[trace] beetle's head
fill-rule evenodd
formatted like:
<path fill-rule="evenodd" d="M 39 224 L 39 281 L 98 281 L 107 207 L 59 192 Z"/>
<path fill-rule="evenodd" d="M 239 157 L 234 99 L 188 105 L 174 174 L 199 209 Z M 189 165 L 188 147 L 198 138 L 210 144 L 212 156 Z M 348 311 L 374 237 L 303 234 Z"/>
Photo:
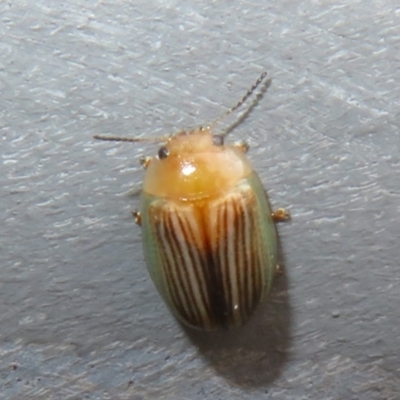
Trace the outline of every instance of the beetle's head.
<path fill-rule="evenodd" d="M 225 145 L 223 135 L 213 135 L 211 128 L 200 128 L 192 131 L 183 131 L 171 136 L 159 150 L 156 158 L 152 159 L 147 168 L 143 185 L 143 189 L 146 193 L 155 195 L 164 198 L 172 198 L 178 200 L 199 199 L 213 197 L 234 187 L 238 181 L 249 175 L 252 169 L 245 156 L 240 149 L 232 145 Z"/>

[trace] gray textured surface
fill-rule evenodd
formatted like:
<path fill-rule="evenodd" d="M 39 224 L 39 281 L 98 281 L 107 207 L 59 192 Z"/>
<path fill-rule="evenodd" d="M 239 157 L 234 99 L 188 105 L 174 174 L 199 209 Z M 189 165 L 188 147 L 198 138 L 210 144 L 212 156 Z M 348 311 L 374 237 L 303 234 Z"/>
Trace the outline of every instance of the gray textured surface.
<path fill-rule="evenodd" d="M 400 145 L 399 124 L 400 96 L 400 8 L 395 1 L 213 1 L 30 1 L 0 2 L 0 39 L 1 213 L 3 220 L 0 232 L 0 399 L 343 399 L 372 400 L 398 399 L 400 391 L 399 274 Z M 246 137 L 252 147 L 249 155 L 267 188 L 273 205 L 291 209 L 293 222 L 279 226 L 286 272 L 276 283 L 272 294 L 246 328 L 214 335 L 185 332 L 168 313 L 147 275 L 141 250 L 140 233 L 129 214 L 138 200 L 130 194 L 139 188 L 143 174 L 138 164 L 139 158 L 156 150 L 153 146 L 104 143 L 92 141 L 93 133 L 157 135 L 210 121 L 239 99 L 262 70 L 267 70 L 273 81 L 265 96 L 247 120 L 232 133 L 232 140 Z"/>

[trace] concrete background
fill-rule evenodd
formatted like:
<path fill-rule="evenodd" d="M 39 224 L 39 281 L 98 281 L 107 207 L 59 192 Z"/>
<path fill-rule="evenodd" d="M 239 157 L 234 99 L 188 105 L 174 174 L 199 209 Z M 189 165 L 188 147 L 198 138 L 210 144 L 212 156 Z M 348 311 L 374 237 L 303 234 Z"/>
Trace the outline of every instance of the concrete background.
<path fill-rule="evenodd" d="M 26 1 L 0 2 L 0 127 L 1 131 L 0 326 L 0 399 L 334 399 L 379 400 L 400 398 L 400 277 L 399 273 L 400 145 L 400 7 L 396 1 L 171 1 Z M 249 117 L 231 133 L 231 140 L 246 138 L 251 146 L 250 157 L 268 191 L 272 204 L 289 208 L 293 221 L 279 225 L 285 274 L 276 281 L 272 294 L 247 326 L 238 330 L 213 334 L 186 331 L 169 314 L 150 280 L 143 260 L 140 231 L 129 214 L 135 207 L 143 173 L 137 160 L 142 156 L 156 153 L 158 146 L 96 142 L 91 135 L 98 133 L 156 136 L 212 121 L 240 98 L 264 69 L 268 71 L 272 83 Z"/>

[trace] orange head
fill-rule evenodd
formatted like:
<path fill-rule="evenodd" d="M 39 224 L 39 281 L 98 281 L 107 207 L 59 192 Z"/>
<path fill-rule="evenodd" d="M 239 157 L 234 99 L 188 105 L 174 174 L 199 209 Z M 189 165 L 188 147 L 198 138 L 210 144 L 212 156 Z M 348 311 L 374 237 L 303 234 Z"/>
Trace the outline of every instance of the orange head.
<path fill-rule="evenodd" d="M 224 145 L 223 136 L 213 135 L 210 128 L 201 128 L 190 131 L 184 131 L 170 137 L 159 151 L 158 156 L 152 159 L 147 168 L 143 184 L 143 189 L 145 193 L 164 198 L 179 200 L 192 200 L 213 197 L 217 196 L 235 186 L 238 181 L 246 177 L 252 172 L 252 168 L 241 149 L 233 145 Z"/>

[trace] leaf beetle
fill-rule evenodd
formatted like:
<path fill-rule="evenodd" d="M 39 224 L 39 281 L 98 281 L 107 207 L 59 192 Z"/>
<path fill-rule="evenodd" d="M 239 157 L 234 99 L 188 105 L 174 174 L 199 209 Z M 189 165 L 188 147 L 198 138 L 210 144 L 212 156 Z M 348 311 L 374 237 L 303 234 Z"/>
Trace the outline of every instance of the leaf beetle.
<path fill-rule="evenodd" d="M 251 316 L 270 289 L 274 276 L 278 269 L 277 255 L 278 241 L 275 222 L 287 219 L 290 215 L 282 208 L 273 213 L 261 182 L 246 157 L 248 147 L 245 142 L 225 144 L 226 132 L 218 135 L 214 134 L 215 125 L 243 105 L 267 76 L 264 72 L 238 103 L 210 125 L 180 132 L 167 136 L 153 139 L 120 137 L 96 135 L 96 139 L 128 142 L 149 141 L 164 142 L 155 158 L 147 157 L 141 161 L 145 169 L 139 210 L 133 213 L 136 222 L 142 229 L 144 255 L 150 275 L 161 296 L 177 319 L 183 323 L 192 327 L 209 331 L 240 326 Z"/>

